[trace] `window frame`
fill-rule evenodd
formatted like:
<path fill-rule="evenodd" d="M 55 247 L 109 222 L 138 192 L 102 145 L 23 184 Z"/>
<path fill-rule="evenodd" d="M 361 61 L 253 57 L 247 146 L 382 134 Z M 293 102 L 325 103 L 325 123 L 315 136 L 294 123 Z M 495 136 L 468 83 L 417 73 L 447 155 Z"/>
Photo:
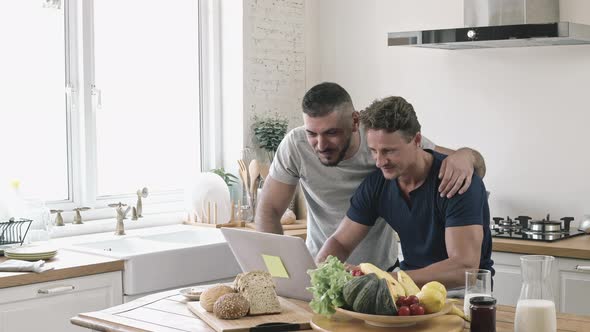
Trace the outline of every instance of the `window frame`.
<path fill-rule="evenodd" d="M 129 194 L 102 196 L 97 195 L 96 111 L 96 99 L 100 92 L 95 85 L 94 60 L 94 0 L 63 0 L 66 74 L 65 96 L 66 96 L 68 167 L 68 198 L 64 200 L 46 202 L 48 208 L 64 210 L 63 216 L 65 223 L 73 221 L 73 208 L 85 206 L 93 208 L 84 212 L 84 220 L 110 218 L 114 217 L 110 203 L 134 201 L 135 194 Z M 207 170 L 221 164 L 221 112 L 214 112 L 220 108 L 221 103 L 220 12 L 220 5 L 218 0 L 193 0 L 198 2 L 198 26 L 199 78 L 198 82 L 199 98 L 199 134 L 194 146 L 197 153 L 195 166 L 200 166 L 201 170 Z M 184 191 L 180 189 L 161 192 L 150 192 L 149 202 L 143 206 L 146 213 L 178 212 L 184 209 Z"/>

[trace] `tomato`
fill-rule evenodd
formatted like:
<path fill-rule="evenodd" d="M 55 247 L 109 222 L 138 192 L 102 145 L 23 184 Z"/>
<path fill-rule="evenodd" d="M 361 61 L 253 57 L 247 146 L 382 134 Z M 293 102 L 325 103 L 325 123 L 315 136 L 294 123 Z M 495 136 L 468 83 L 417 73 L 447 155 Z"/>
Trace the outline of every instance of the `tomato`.
<path fill-rule="evenodd" d="M 407 303 L 408 306 L 414 304 L 418 304 L 419 302 L 419 298 L 413 294 L 406 299 Z"/>
<path fill-rule="evenodd" d="M 401 316 L 409 316 L 411 314 L 410 309 L 408 306 L 400 306 L 398 310 L 398 315 Z"/>
<path fill-rule="evenodd" d="M 423 315 L 425 314 L 425 310 L 423 306 L 419 304 L 412 304 L 409 309 L 410 309 L 411 315 Z"/>
<path fill-rule="evenodd" d="M 352 276 L 361 276 L 365 274 L 359 269 L 355 269 L 351 271 Z"/>
<path fill-rule="evenodd" d="M 399 296 L 396 302 L 396 305 L 398 308 L 402 306 L 406 305 L 406 297 L 404 296 Z"/>

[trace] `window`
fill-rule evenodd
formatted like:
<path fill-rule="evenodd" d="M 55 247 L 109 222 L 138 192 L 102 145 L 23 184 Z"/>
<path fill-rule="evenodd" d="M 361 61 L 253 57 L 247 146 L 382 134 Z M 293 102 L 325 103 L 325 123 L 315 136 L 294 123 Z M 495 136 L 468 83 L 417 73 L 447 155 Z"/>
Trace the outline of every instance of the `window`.
<path fill-rule="evenodd" d="M 47 200 L 57 201 L 68 199 L 68 163 L 66 101 L 64 18 L 63 14 L 43 7 L 41 1 L 29 0 L 6 0 L 0 2 L 0 44 L 2 48 L 0 55 L 0 148 L 1 155 L 0 170 L 0 192 L 4 191 L 12 179 L 19 179 L 28 191 Z"/>
<path fill-rule="evenodd" d="M 138 0 L 101 0 L 94 2 L 94 61 L 95 83 L 101 94 L 101 104 L 96 111 L 96 143 L 97 197 L 129 193 L 146 186 L 155 191 L 166 191 L 180 189 L 179 185 L 188 178 L 198 152 L 194 144 L 198 134 L 199 82 L 197 2 L 188 0 L 166 2 Z"/>
<path fill-rule="evenodd" d="M 201 126 L 200 97 L 202 88 L 199 28 L 199 0 L 176 0 L 163 2 L 150 0 L 19 0 L 0 1 L 0 43 L 3 47 L 0 57 L 0 150 L 3 161 L 0 165 L 0 186 L 6 187 L 11 179 L 20 179 L 24 193 L 45 200 L 53 208 L 68 210 L 80 206 L 103 208 L 109 203 L 121 201 L 132 203 L 136 191 L 144 186 L 150 189 L 150 204 L 180 200 L 190 174 L 201 171 Z M 46 4 L 56 4 L 55 8 Z"/>

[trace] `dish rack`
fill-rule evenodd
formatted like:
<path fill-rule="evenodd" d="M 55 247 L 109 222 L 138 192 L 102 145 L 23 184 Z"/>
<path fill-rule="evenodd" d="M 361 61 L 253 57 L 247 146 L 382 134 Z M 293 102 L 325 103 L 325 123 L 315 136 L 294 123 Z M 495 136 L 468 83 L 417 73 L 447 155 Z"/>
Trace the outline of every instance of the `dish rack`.
<path fill-rule="evenodd" d="M 10 218 L 10 220 L 5 222 L 0 222 L 0 246 L 15 244 L 22 245 L 30 227 L 33 220 L 21 218 L 17 220 L 14 218 Z"/>

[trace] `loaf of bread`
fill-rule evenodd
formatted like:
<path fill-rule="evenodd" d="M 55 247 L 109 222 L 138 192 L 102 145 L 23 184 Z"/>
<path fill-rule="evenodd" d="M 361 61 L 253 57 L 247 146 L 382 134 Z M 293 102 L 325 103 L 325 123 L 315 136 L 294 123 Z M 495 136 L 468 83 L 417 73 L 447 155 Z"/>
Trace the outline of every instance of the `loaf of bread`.
<path fill-rule="evenodd" d="M 249 302 L 245 297 L 240 294 L 236 293 L 231 293 L 220 296 L 214 304 L 213 308 L 213 312 L 215 316 L 221 319 L 237 319 L 246 316 L 249 310 Z"/>
<path fill-rule="evenodd" d="M 281 308 L 270 273 L 262 271 L 252 271 L 240 275 L 236 283 L 236 290 L 247 299 L 250 305 L 249 315 L 254 315 L 273 314 L 281 312 Z"/>
<path fill-rule="evenodd" d="M 296 222 L 296 218 L 295 214 L 292 210 L 288 209 L 287 209 L 282 216 L 280 220 L 280 223 L 283 225 L 287 225 L 292 224 Z"/>
<path fill-rule="evenodd" d="M 211 287 L 210 287 L 203 292 L 200 297 L 200 304 L 205 310 L 209 312 L 213 312 L 214 305 L 218 298 L 226 294 L 235 293 L 235 291 L 232 287 L 224 285 L 216 285 Z"/>

